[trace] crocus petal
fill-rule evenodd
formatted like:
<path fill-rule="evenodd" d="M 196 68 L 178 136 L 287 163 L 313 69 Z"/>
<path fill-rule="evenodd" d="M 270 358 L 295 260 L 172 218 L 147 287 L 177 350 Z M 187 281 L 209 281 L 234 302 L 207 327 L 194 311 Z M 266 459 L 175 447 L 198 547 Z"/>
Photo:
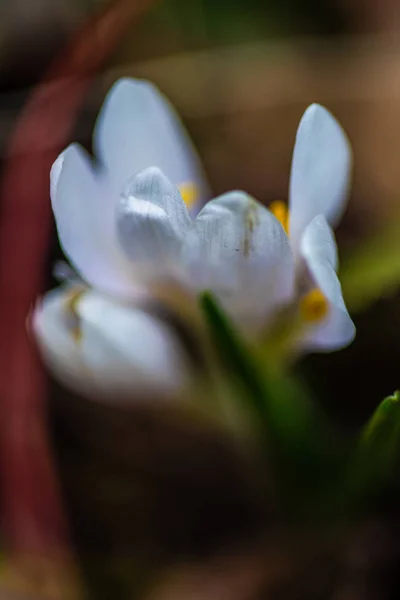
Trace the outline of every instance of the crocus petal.
<path fill-rule="evenodd" d="M 311 259 L 316 256 L 329 263 L 336 272 L 338 265 L 338 252 L 334 232 L 323 215 L 317 215 L 306 228 L 303 234 L 301 242 L 301 254 L 306 260 Z"/>
<path fill-rule="evenodd" d="M 130 266 L 120 249 L 115 235 L 115 204 L 109 194 L 109 190 L 105 182 L 101 180 L 94 171 L 90 159 L 83 149 L 74 144 L 65 150 L 59 157 L 53 166 L 51 173 L 51 198 L 60 244 L 66 256 L 77 271 L 87 282 L 100 290 L 118 294 L 129 294 L 135 290 L 130 273 Z"/>
<path fill-rule="evenodd" d="M 74 301 L 74 317 L 68 305 L 68 296 L 72 290 L 61 289 L 48 293 L 35 309 L 33 316 L 33 328 L 45 361 L 56 376 L 68 387 L 82 394 L 97 398 L 115 399 L 153 394 L 164 397 L 179 392 L 187 381 L 187 369 L 186 358 L 180 344 L 165 323 L 134 307 L 119 304 L 94 292 L 85 291 Z M 71 322 L 72 316 L 76 322 Z"/>
<path fill-rule="evenodd" d="M 177 189 L 158 168 L 152 167 L 133 177 L 120 200 L 117 211 L 117 230 L 120 244 L 142 278 L 166 277 L 171 272 L 179 268 L 182 240 L 188 230 L 193 227 L 188 211 Z"/>
<path fill-rule="evenodd" d="M 186 242 L 184 259 L 190 270 L 193 284 L 198 289 L 210 289 L 221 299 L 231 314 L 240 320 L 251 321 L 257 326 L 278 303 L 284 302 L 291 298 L 293 292 L 294 270 L 292 255 L 287 237 L 281 225 L 270 212 L 244 192 L 230 192 L 208 203 L 199 214 L 194 224 L 194 231 L 189 234 Z"/>
<path fill-rule="evenodd" d="M 336 120 L 326 109 L 319 105 L 313 104 L 305 112 L 301 120 L 297 133 L 293 156 L 289 194 L 290 214 L 290 232 L 293 248 L 298 248 L 302 232 L 315 216 L 322 213 L 332 226 L 336 225 L 343 212 L 349 185 L 352 157 L 350 145 L 344 131 Z"/>
<path fill-rule="evenodd" d="M 128 180 L 137 172 L 152 166 L 158 166 L 175 185 L 191 186 L 197 193 L 196 201 L 203 202 L 209 195 L 208 189 L 198 157 L 176 113 L 165 97 L 150 82 L 126 78 L 119 80 L 110 91 L 101 110 L 94 132 L 94 145 L 95 151 L 109 173 L 114 188 L 119 195 Z"/>
<path fill-rule="evenodd" d="M 322 292 L 329 302 L 328 314 L 321 323 L 310 327 L 301 344 L 303 348 L 329 351 L 341 348 L 347 345 L 355 338 L 355 327 L 348 313 L 343 299 L 340 282 L 335 271 L 336 255 L 333 236 L 323 218 L 318 217 L 313 220 L 305 231 L 302 240 L 301 251 L 311 276 L 315 284 Z"/>

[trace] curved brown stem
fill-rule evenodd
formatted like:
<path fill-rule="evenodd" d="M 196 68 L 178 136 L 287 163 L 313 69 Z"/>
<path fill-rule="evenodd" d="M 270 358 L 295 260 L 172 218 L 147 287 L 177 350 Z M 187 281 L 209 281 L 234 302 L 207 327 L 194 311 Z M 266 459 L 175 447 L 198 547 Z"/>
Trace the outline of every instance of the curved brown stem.
<path fill-rule="evenodd" d="M 42 290 L 51 222 L 49 195 L 49 171 L 52 163 L 67 142 L 78 110 L 93 75 L 112 51 L 129 24 L 155 0 L 118 0 L 110 3 L 84 26 L 61 55 L 55 61 L 22 110 L 8 147 L 9 152 L 1 185 L 0 258 L 0 399 L 1 405 L 0 437 L 1 485 L 4 533 L 14 555 L 51 557 L 57 552 L 68 557 L 69 537 L 46 428 L 45 411 L 45 379 L 26 331 L 26 318 L 34 300 Z"/>

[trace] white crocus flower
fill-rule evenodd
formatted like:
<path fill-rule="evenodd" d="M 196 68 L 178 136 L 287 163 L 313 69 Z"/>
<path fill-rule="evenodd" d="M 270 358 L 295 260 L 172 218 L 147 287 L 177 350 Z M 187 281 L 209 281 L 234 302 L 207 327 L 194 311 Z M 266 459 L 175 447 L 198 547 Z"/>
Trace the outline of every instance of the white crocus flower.
<path fill-rule="evenodd" d="M 51 175 L 52 204 L 61 245 L 67 257 L 80 275 L 95 291 L 80 291 L 71 304 L 70 291 L 60 290 L 41 304 L 35 312 L 35 328 L 48 361 L 63 379 L 90 391 L 93 382 L 123 388 L 140 381 L 143 387 L 170 389 L 180 385 L 186 371 L 179 368 L 184 362 L 182 350 L 163 324 L 133 306 L 137 298 L 162 284 L 174 282 L 195 293 L 207 289 L 213 291 L 234 319 L 249 332 L 264 332 L 284 307 L 297 316 L 296 347 L 330 350 L 346 345 L 354 337 L 354 326 L 346 310 L 336 272 L 337 258 L 335 241 L 328 222 L 334 224 L 342 211 L 347 190 L 351 160 L 349 144 L 340 126 L 325 109 L 314 104 L 306 111 L 298 131 L 293 161 L 290 191 L 290 236 L 287 235 L 287 211 L 282 203 L 275 203 L 269 211 L 244 192 L 230 192 L 209 202 L 193 220 L 183 197 L 190 190 L 202 199 L 207 192 L 197 158 L 176 116 L 163 97 L 148 83 L 124 80 L 116 85 L 106 101 L 95 130 L 94 145 L 100 165 L 94 164 L 79 146 L 71 145 L 54 164 Z M 96 343 L 90 335 L 94 322 Z"/>
<path fill-rule="evenodd" d="M 188 367 L 185 353 L 171 329 L 162 321 L 135 307 L 136 300 L 143 298 L 144 288 L 131 262 L 121 249 L 116 229 L 116 209 L 122 191 L 133 174 L 153 165 L 158 165 L 178 187 L 190 210 L 208 199 L 209 191 L 197 155 L 178 117 L 166 99 L 149 82 L 123 79 L 116 83 L 108 95 L 96 123 L 93 144 L 97 160 L 96 165 L 80 146 L 73 144 L 62 153 L 53 166 L 51 173 L 51 199 L 61 244 L 68 258 L 80 277 L 91 287 L 64 286 L 48 294 L 36 305 L 31 322 L 44 358 L 56 375 L 68 386 L 95 397 L 141 393 L 173 394 L 180 391 L 186 382 Z"/>
<path fill-rule="evenodd" d="M 198 158 L 184 129 L 172 107 L 150 82 L 123 78 L 115 84 L 107 96 L 96 123 L 93 138 L 93 145 L 97 161 L 93 163 L 90 156 L 78 144 L 72 144 L 59 157 L 52 167 L 51 176 L 51 192 L 52 204 L 61 243 L 71 263 L 87 283 L 97 289 L 121 296 L 131 297 L 138 289 L 137 283 L 132 276 L 132 265 L 121 252 L 115 226 L 115 212 L 120 197 L 127 183 L 134 174 L 152 166 L 157 166 L 179 190 L 190 209 L 209 198 L 208 188 Z"/>
<path fill-rule="evenodd" d="M 349 183 L 351 152 L 348 141 L 340 126 L 328 111 L 316 104 L 308 108 L 299 126 L 294 153 L 290 189 L 290 223 L 285 205 L 276 202 L 269 211 L 243 192 L 230 192 L 209 202 L 193 221 L 176 187 L 156 168 L 148 169 L 132 178 L 121 197 L 116 214 L 116 230 L 120 245 L 135 267 L 141 279 L 176 278 L 197 292 L 208 289 L 215 293 L 236 321 L 252 330 L 264 331 L 284 306 L 289 307 L 296 326 L 293 340 L 294 346 L 308 349 L 331 350 L 345 346 L 353 339 L 355 330 L 344 303 L 337 274 L 337 251 L 333 233 L 329 224 L 337 222 L 343 210 Z"/>
<path fill-rule="evenodd" d="M 252 331 L 264 332 L 284 307 L 293 322 L 293 346 L 297 349 L 333 350 L 347 345 L 354 337 L 355 329 L 346 309 L 336 271 L 338 265 L 337 248 L 330 224 L 336 224 L 345 207 L 352 161 L 350 145 L 341 127 L 329 112 L 321 106 L 313 105 L 306 110 L 298 129 L 293 159 L 290 187 L 289 212 L 282 202 L 273 203 L 270 211 L 243 192 L 230 192 L 208 203 L 193 221 L 176 189 L 159 170 L 152 168 L 134 176 L 121 197 L 116 216 L 117 234 L 121 246 L 137 268 L 150 277 L 176 277 L 196 291 L 208 289 L 215 293 L 236 321 Z"/>

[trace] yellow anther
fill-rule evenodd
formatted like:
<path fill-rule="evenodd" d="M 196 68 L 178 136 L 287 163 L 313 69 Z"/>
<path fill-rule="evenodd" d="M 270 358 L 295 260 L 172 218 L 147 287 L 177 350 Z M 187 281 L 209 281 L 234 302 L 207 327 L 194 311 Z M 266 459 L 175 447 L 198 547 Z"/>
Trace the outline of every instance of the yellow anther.
<path fill-rule="evenodd" d="M 77 343 L 81 340 L 82 336 L 82 332 L 80 324 L 80 319 L 79 315 L 77 311 L 77 304 L 81 298 L 84 292 L 84 289 L 74 289 L 67 295 L 65 307 L 68 315 L 71 319 L 71 325 L 69 330 L 73 338 Z"/>
<path fill-rule="evenodd" d="M 269 207 L 269 209 L 279 221 L 284 229 L 286 233 L 288 233 L 289 225 L 289 212 L 287 206 L 283 201 L 278 200 L 272 202 Z"/>
<path fill-rule="evenodd" d="M 191 182 L 186 183 L 177 186 L 185 203 L 188 208 L 192 208 L 199 198 L 199 191 L 197 185 Z"/>
<path fill-rule="evenodd" d="M 314 288 L 300 299 L 299 306 L 301 316 L 303 321 L 309 323 L 316 323 L 322 320 L 327 314 L 329 310 L 329 302 L 319 288 Z"/>

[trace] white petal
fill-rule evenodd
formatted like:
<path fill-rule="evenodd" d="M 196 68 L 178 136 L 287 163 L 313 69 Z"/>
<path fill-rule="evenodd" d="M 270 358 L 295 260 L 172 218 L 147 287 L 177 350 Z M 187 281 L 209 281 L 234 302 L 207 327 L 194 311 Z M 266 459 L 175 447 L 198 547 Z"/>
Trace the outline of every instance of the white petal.
<path fill-rule="evenodd" d="M 244 192 L 230 192 L 208 203 L 199 214 L 195 222 L 195 230 L 188 237 L 185 249 L 185 259 L 191 272 L 193 285 L 199 289 L 209 289 L 218 295 L 232 315 L 243 321 L 249 321 L 259 324 L 277 304 L 289 300 L 293 293 L 294 271 L 292 255 L 288 239 L 282 227 L 272 214 Z"/>
<path fill-rule="evenodd" d="M 303 231 L 315 216 L 323 214 L 332 226 L 336 225 L 344 210 L 349 184 L 352 160 L 351 146 L 341 126 L 329 112 L 321 106 L 313 104 L 305 112 L 301 120 L 297 133 L 293 156 L 289 194 L 290 214 L 290 235 L 293 247 L 297 249 Z"/>
<path fill-rule="evenodd" d="M 96 124 L 94 136 L 94 148 L 109 173 L 118 195 L 128 180 L 137 172 L 152 166 L 160 168 L 174 185 L 194 184 L 199 192 L 199 200 L 205 200 L 209 192 L 199 160 L 178 116 L 168 101 L 153 85 L 146 81 L 130 79 L 121 79 L 113 86 L 106 99 Z"/>
<path fill-rule="evenodd" d="M 141 277 L 164 277 L 180 267 L 180 260 L 182 240 L 187 230 L 193 227 L 186 207 L 177 189 L 163 174 L 159 169 L 152 167 L 136 175 L 129 183 L 119 203 L 117 213 L 117 230 L 120 243 L 126 254 L 134 263 L 136 270 L 140 271 Z"/>
<path fill-rule="evenodd" d="M 178 190 L 157 167 L 150 167 L 134 176 L 127 185 L 118 205 L 117 214 L 117 224 L 119 241 L 129 257 L 135 259 L 148 257 L 149 260 L 162 258 L 161 253 L 168 253 L 168 247 L 180 246 L 180 241 L 192 224 L 187 208 Z"/>
<path fill-rule="evenodd" d="M 99 380 L 103 379 L 103 368 L 107 371 L 106 382 L 113 389 L 117 387 L 131 391 L 138 388 L 158 388 L 168 393 L 178 390 L 183 385 L 186 375 L 186 366 L 182 349 L 167 326 L 160 320 L 139 309 L 117 304 L 104 297 L 91 293 L 84 295 L 77 305 L 77 312 L 82 320 L 82 351 L 88 368 L 99 376 Z"/>
<path fill-rule="evenodd" d="M 99 179 L 93 169 L 90 159 L 83 149 L 76 145 L 71 145 L 59 157 L 53 166 L 51 173 L 51 189 L 52 205 L 61 246 L 65 254 L 75 268 L 86 281 L 98 289 L 113 293 L 129 293 L 135 289 L 129 272 L 130 266 L 120 249 L 115 235 L 115 203 L 105 182 Z"/>
<path fill-rule="evenodd" d="M 338 252 L 335 237 L 332 229 L 327 222 L 323 215 L 317 215 L 311 222 L 304 231 L 301 241 L 301 255 L 307 260 L 312 260 L 313 256 L 319 257 L 324 261 L 328 261 L 336 272 L 338 265 Z"/>
<path fill-rule="evenodd" d="M 168 396 L 178 392 L 187 382 L 187 364 L 182 348 L 168 327 L 162 322 L 143 311 L 131 306 L 118 304 L 92 291 L 87 291 L 75 302 L 74 309 L 78 317 L 79 340 L 71 334 L 71 314 L 67 307 L 67 296 L 65 290 L 57 290 L 46 295 L 35 311 L 33 317 L 33 327 L 45 360 L 58 378 L 68 387 L 82 394 L 97 398 L 117 399 L 152 394 Z"/>
<path fill-rule="evenodd" d="M 318 217 L 305 230 L 302 242 L 302 253 L 315 284 L 323 293 L 329 302 L 329 313 L 322 323 L 312 327 L 302 341 L 302 346 L 308 349 L 315 349 L 328 351 L 341 348 L 349 344 L 355 338 L 355 327 L 347 311 L 343 298 L 340 283 L 334 268 L 335 256 L 331 242 L 325 243 L 327 239 L 324 235 L 330 230 L 326 228 Z"/>

